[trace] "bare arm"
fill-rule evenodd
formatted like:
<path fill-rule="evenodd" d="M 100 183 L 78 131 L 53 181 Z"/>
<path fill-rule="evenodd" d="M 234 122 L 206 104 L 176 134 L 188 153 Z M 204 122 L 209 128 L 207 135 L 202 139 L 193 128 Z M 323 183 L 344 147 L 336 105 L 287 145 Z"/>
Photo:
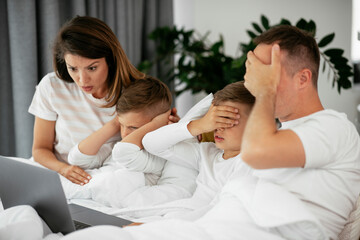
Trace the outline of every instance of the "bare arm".
<path fill-rule="evenodd" d="M 107 123 L 101 128 L 93 133 L 88 137 L 79 143 L 78 147 L 79 147 L 80 152 L 87 155 L 96 155 L 103 144 L 113 136 L 120 131 L 119 123 L 117 117 L 115 117 L 115 118 Z"/>
<path fill-rule="evenodd" d="M 73 166 L 66 163 L 58 160 L 54 154 L 54 150 L 53 146 L 55 138 L 55 121 L 49 121 L 36 117 L 34 127 L 34 135 L 32 153 L 35 161 L 46 167 L 59 173 L 71 181 L 77 184 L 86 184 L 91 176 L 82 169 L 76 166 Z"/>
<path fill-rule="evenodd" d="M 125 142 L 134 144 L 140 147 L 140 149 L 143 149 L 142 140 L 145 135 L 149 132 L 153 131 L 167 124 L 169 120 L 170 113 L 170 109 L 169 111 L 159 115 L 146 124 L 141 127 L 125 137 L 121 142 Z"/>
<path fill-rule="evenodd" d="M 245 85 L 250 92 L 256 97 L 256 102 L 248 119 L 244 132 L 241 149 L 243 160 L 255 169 L 263 169 L 285 167 L 304 167 L 305 163 L 305 154 L 303 146 L 298 136 L 292 130 L 277 130 L 274 119 L 275 113 L 275 105 L 277 90 L 280 80 L 281 67 L 280 60 L 280 50 L 273 47 L 271 65 L 264 65 L 251 51 L 248 55 L 248 60 L 246 64 L 247 70 L 245 77 Z"/>

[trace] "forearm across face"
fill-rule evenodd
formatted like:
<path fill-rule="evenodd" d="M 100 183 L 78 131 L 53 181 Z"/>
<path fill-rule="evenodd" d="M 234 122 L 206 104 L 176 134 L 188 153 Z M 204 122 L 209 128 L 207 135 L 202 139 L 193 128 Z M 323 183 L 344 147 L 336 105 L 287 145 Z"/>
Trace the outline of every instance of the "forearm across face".
<path fill-rule="evenodd" d="M 117 120 L 117 116 L 115 118 L 107 123 L 101 128 L 79 143 L 79 149 L 81 153 L 88 155 L 96 155 L 101 147 L 112 137 L 116 134 L 119 133 L 120 128 Z"/>
<path fill-rule="evenodd" d="M 146 134 L 159 128 L 167 124 L 168 122 L 169 116 L 170 114 L 170 110 L 166 112 L 159 115 L 154 118 L 149 122 L 137 129 L 125 137 L 123 138 L 121 142 L 125 142 L 130 143 L 137 145 L 140 149 L 144 149 L 142 142 L 143 139 Z"/>

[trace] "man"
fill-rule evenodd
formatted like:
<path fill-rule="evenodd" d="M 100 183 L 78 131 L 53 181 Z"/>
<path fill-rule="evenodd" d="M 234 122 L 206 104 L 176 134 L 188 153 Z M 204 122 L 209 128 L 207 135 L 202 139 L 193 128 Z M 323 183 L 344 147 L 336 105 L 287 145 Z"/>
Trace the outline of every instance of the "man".
<path fill-rule="evenodd" d="M 317 89 L 318 70 L 320 60 L 318 46 L 312 36 L 292 26 L 278 26 L 259 36 L 255 41 L 257 46 L 254 52 L 249 52 L 246 64 L 247 70 L 245 77 L 245 85 L 256 98 L 256 103 L 250 116 L 244 134 L 242 145 L 244 161 L 256 169 L 270 169 L 279 168 L 290 173 L 296 168 L 301 168 L 298 174 L 281 185 L 296 195 L 323 225 L 329 237 L 335 240 L 343 227 L 355 203 L 360 191 L 358 184 L 360 177 L 360 145 L 359 136 L 355 128 L 345 115 L 332 110 L 325 110 L 320 101 Z M 282 124 L 282 130 L 277 130 L 274 121 L 274 117 L 279 119 Z"/>

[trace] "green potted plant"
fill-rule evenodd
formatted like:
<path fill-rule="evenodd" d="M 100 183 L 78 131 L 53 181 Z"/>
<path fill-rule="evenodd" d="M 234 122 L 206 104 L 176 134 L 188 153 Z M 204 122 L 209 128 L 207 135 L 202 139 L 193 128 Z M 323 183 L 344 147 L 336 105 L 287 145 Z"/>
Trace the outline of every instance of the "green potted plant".
<path fill-rule="evenodd" d="M 157 76 L 167 82 L 172 82 L 176 79 L 179 79 L 179 83 L 185 86 L 175 93 L 178 94 L 190 89 L 194 93 L 204 91 L 207 93 L 213 93 L 221 89 L 229 83 L 242 80 L 246 70 L 245 67 L 246 55 L 248 51 L 253 50 L 255 46 L 252 40 L 266 30 L 273 26 L 286 24 L 292 25 L 290 21 L 286 19 L 281 19 L 280 23 L 270 26 L 268 18 L 262 15 L 260 19 L 261 23 L 252 23 L 253 30 L 246 30 L 251 39 L 248 43 L 239 43 L 241 55 L 236 57 L 227 56 L 224 52 L 224 43 L 222 35 L 217 42 L 211 43 L 207 38 L 208 33 L 204 36 L 200 36 L 193 30 L 178 29 L 176 26 L 172 27 L 163 27 L 155 29 L 148 37 L 156 42 L 156 55 L 154 59 L 142 62 L 138 67 L 141 71 L 148 72 L 155 63 L 159 63 L 163 66 L 166 65 L 169 70 L 164 76 Z M 334 39 L 336 33 L 331 33 L 319 39 L 318 44 L 321 56 L 324 60 L 321 68 L 323 72 L 327 70 L 332 78 L 332 85 L 337 87 L 339 93 L 344 89 L 351 88 L 352 85 L 350 80 L 353 75 L 352 67 L 348 63 L 348 59 L 343 56 L 344 51 L 339 48 L 326 48 Z M 295 26 L 309 32 L 315 37 L 316 35 L 316 23 L 312 20 L 308 21 L 301 19 L 296 22 Z M 179 56 L 174 62 L 174 55 Z"/>

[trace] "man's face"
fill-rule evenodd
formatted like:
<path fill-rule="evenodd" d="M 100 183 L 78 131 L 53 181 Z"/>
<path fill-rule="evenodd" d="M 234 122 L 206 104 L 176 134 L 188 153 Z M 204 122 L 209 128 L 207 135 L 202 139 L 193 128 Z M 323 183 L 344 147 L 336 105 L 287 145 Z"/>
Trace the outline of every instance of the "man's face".
<path fill-rule="evenodd" d="M 130 112 L 132 111 L 118 115 L 118 120 L 120 124 L 120 133 L 122 138 L 124 138 L 131 133 L 137 129 L 148 123 L 152 120 L 152 117 L 145 113 L 145 111 L 135 112 Z"/>
<path fill-rule="evenodd" d="M 246 104 L 237 103 L 229 101 L 226 101 L 220 104 L 225 105 L 233 107 L 238 109 L 240 116 L 239 123 L 233 127 L 227 128 L 220 128 L 215 130 L 214 135 L 215 142 L 217 147 L 224 150 L 224 157 L 225 159 L 233 157 L 239 154 L 240 152 L 242 140 L 243 132 L 248 118 L 249 112 L 250 107 Z"/>
<path fill-rule="evenodd" d="M 286 62 L 286 54 L 283 50 L 281 53 L 281 66 L 282 64 L 280 82 L 278 86 L 277 91 L 275 109 L 275 117 L 280 119 L 282 121 L 286 120 L 290 116 L 292 112 L 292 106 L 294 102 L 296 94 L 296 81 L 293 81 L 292 77 L 288 75 L 285 69 L 287 67 L 282 63 Z M 272 45 L 263 44 L 259 44 L 254 51 L 255 56 L 261 61 L 265 64 L 271 64 L 271 53 Z"/>

